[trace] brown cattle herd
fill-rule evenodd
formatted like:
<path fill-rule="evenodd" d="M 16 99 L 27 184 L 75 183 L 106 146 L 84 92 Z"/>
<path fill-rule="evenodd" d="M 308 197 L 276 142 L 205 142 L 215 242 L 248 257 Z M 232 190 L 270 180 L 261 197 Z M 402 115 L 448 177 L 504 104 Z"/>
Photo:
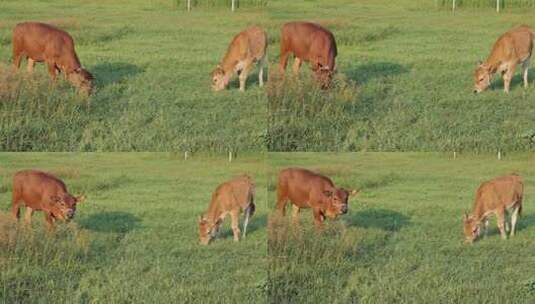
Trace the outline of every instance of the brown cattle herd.
<path fill-rule="evenodd" d="M 292 223 L 297 226 L 300 209 L 311 209 L 315 225 L 320 230 L 325 219 L 334 219 L 349 212 L 349 199 L 357 194 L 360 190 L 337 187 L 329 177 L 303 168 L 287 168 L 280 171 L 276 183 L 276 212 L 285 217 L 285 206 L 289 201 L 292 206 Z M 53 231 L 56 220 L 69 221 L 74 217 L 77 204 L 84 202 L 85 196 L 75 196 L 69 193 L 64 182 L 52 174 L 36 170 L 22 170 L 14 174 L 12 184 L 12 215 L 15 221 L 20 217 L 20 207 L 25 207 L 24 223 L 30 225 L 33 211 L 42 211 L 48 228 Z M 502 238 L 506 240 L 508 231 L 510 236 L 514 236 L 517 219 L 521 215 L 524 185 L 522 177 L 515 174 L 494 178 L 482 183 L 477 190 L 472 212 L 463 216 L 463 227 L 466 243 L 472 243 L 480 234 L 480 227 L 483 223 L 486 233 L 490 214 L 496 215 L 499 230 Z M 248 223 L 255 210 L 255 182 L 249 175 L 241 175 L 219 184 L 214 191 L 208 209 L 198 219 L 199 244 L 207 245 L 214 239 L 224 219 L 230 215 L 234 240 L 239 241 L 241 232 L 245 238 Z M 243 232 L 239 227 L 240 213 L 244 213 Z M 507 219 L 508 213 L 512 213 L 510 223 Z"/>
<path fill-rule="evenodd" d="M 47 24 L 35 22 L 24 22 L 16 25 L 12 34 L 13 66 L 18 71 L 23 58 L 27 59 L 27 72 L 31 73 L 35 62 L 45 62 L 50 76 L 55 81 L 59 72 L 83 94 L 90 94 L 94 87 L 94 78 L 90 72 L 83 68 L 76 53 L 73 39 L 67 32 Z M 301 168 L 287 168 L 280 171 L 276 183 L 276 211 L 284 217 L 287 202 L 292 205 L 292 222 L 297 225 L 300 209 L 311 209 L 315 225 L 320 229 L 326 219 L 334 219 L 347 213 L 350 199 L 361 190 L 337 187 L 329 177 Z M 84 197 L 70 195 L 64 182 L 51 174 L 34 170 L 23 170 L 14 174 L 12 186 L 12 216 L 18 220 L 21 206 L 26 206 L 24 222 L 30 224 L 33 211 L 42 211 L 48 227 L 52 230 L 56 221 L 69 221 L 74 217 L 77 204 L 84 202 Z M 296 77 L 302 62 L 308 62 L 317 85 L 325 89 L 329 87 L 336 69 L 335 59 L 338 53 L 334 35 L 327 29 L 315 23 L 307 22 L 289 22 L 282 26 L 280 34 L 280 55 L 279 68 L 284 73 L 290 54 L 294 58 L 292 70 Z M 480 225 L 487 231 L 489 215 L 496 215 L 501 237 L 514 236 L 517 217 L 521 215 L 524 184 L 521 177 L 515 174 L 499 177 L 482 183 L 477 190 L 471 213 L 463 215 L 463 229 L 466 242 L 471 243 L 480 235 Z M 213 239 L 226 216 L 230 215 L 234 240 L 238 242 L 241 233 L 245 238 L 248 223 L 255 210 L 255 181 L 250 177 L 245 175 L 233 178 L 218 185 L 214 191 L 208 209 L 198 219 L 199 242 L 205 246 Z M 522 25 L 507 32 L 497 39 L 488 58 L 483 62 L 478 63 L 474 71 L 474 92 L 479 93 L 489 87 L 493 74 L 500 73 L 503 78 L 505 92 L 509 92 L 512 77 L 517 65 L 521 65 L 524 87 L 528 87 L 528 72 L 535 39 L 535 33 L 528 26 Z M 240 91 L 244 91 L 247 77 L 254 64 L 259 64 L 259 86 L 264 84 L 263 71 L 267 61 L 268 36 L 260 27 L 252 26 L 234 36 L 222 60 L 212 72 L 212 90 L 219 91 L 225 89 L 234 73 L 238 74 Z M 243 232 L 239 227 L 240 213 L 244 213 Z M 509 212 L 511 220 L 507 220 Z"/>

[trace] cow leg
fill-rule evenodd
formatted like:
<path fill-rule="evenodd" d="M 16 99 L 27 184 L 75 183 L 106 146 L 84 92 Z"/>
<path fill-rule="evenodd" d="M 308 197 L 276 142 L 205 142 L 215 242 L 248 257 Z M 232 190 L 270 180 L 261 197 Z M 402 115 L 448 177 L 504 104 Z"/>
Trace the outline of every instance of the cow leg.
<path fill-rule="evenodd" d="M 24 219 L 24 223 L 29 226 L 31 226 L 31 219 L 33 211 L 33 209 L 29 207 L 26 207 L 26 209 Z"/>
<path fill-rule="evenodd" d="M 266 55 L 260 60 L 259 67 L 259 76 L 258 74 L 259 80 L 259 86 L 262 87 L 263 87 L 264 83 L 263 78 L 263 73 L 265 64 L 267 60 Z"/>
<path fill-rule="evenodd" d="M 314 223 L 317 229 L 318 228 L 322 228 L 324 219 L 324 217 L 322 213 L 319 209 L 314 209 L 313 211 Z"/>
<path fill-rule="evenodd" d="M 19 205 L 21 198 L 19 191 L 17 191 L 14 189 L 12 193 L 12 217 L 16 222 L 20 216 L 20 212 Z"/>
<path fill-rule="evenodd" d="M 276 209 L 280 212 L 282 216 L 285 216 L 285 208 L 287 201 L 287 197 L 281 193 L 283 192 L 278 190 L 277 193 L 277 198 Z"/>
<path fill-rule="evenodd" d="M 240 89 L 241 92 L 245 91 L 245 88 L 247 77 L 251 67 L 251 63 L 249 61 L 244 68 L 242 70 L 239 75 Z"/>
<path fill-rule="evenodd" d="M 497 219 L 498 229 L 499 229 L 502 239 L 507 239 L 507 236 L 505 230 L 505 225 L 504 227 L 505 221 L 505 214 L 504 210 L 500 210 L 496 213 Z"/>
<path fill-rule="evenodd" d="M 58 70 L 55 64 L 51 62 L 47 62 L 48 70 L 48 72 L 53 81 L 55 81 L 57 77 L 58 73 Z"/>
<path fill-rule="evenodd" d="M 33 69 L 35 62 L 34 60 L 28 57 L 27 62 L 27 73 L 31 75 L 33 73 Z"/>
<path fill-rule="evenodd" d="M 528 74 L 529 68 L 531 64 L 530 60 L 528 59 L 523 63 L 522 68 L 523 80 L 524 84 L 524 88 L 528 88 Z"/>
<path fill-rule="evenodd" d="M 14 47 L 13 46 L 12 61 L 13 67 L 16 72 L 20 67 L 20 65 L 22 58 L 22 52 L 18 49 Z"/>
<path fill-rule="evenodd" d="M 279 62 L 279 66 L 282 73 L 284 74 L 287 64 L 289 52 L 288 51 L 284 46 L 283 48 L 283 44 L 281 41 L 280 57 Z"/>
<path fill-rule="evenodd" d="M 504 89 L 505 93 L 509 93 L 510 89 L 510 86 L 514 71 L 515 66 L 512 66 L 508 68 L 503 75 L 504 87 Z"/>
<path fill-rule="evenodd" d="M 298 225 L 299 223 L 299 216 L 300 208 L 298 206 L 294 205 L 292 205 L 292 220 L 294 225 Z"/>
<path fill-rule="evenodd" d="M 298 77 L 300 66 L 301 68 L 302 60 L 300 58 L 296 57 L 294 58 L 294 62 L 292 66 L 292 70 L 294 77 Z"/>
<path fill-rule="evenodd" d="M 233 231 L 234 241 L 239 241 L 241 230 L 240 232 L 239 225 L 239 209 L 238 209 L 231 211 L 230 215 L 231 217 L 231 226 Z"/>
<path fill-rule="evenodd" d="M 49 213 L 45 212 L 44 211 L 44 216 L 45 222 L 47 226 L 49 232 L 50 232 L 54 231 L 55 227 L 54 224 L 54 218 Z"/>
<path fill-rule="evenodd" d="M 519 207 L 517 206 L 515 206 L 512 212 L 511 219 L 511 227 L 510 236 L 514 236 L 515 232 L 515 228 L 518 216 L 519 211 Z"/>

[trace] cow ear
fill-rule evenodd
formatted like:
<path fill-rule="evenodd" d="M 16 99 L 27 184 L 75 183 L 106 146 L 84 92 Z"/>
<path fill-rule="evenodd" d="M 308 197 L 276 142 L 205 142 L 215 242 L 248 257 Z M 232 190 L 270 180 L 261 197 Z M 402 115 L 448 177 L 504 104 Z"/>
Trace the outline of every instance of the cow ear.
<path fill-rule="evenodd" d="M 329 190 L 325 191 L 323 191 L 323 193 L 326 197 L 330 197 L 329 198 L 333 196 L 333 192 Z"/>
<path fill-rule="evenodd" d="M 75 199 L 77 203 L 81 203 L 84 202 L 86 197 L 84 196 L 86 195 L 78 195 L 80 196 L 76 196 Z"/>

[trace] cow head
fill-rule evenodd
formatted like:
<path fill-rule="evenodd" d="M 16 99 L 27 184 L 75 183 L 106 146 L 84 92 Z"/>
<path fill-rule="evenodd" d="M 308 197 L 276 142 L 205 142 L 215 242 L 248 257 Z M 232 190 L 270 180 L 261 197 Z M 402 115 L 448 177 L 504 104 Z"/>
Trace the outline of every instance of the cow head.
<path fill-rule="evenodd" d="M 320 64 L 318 64 L 316 68 L 314 70 L 314 76 L 316 81 L 320 86 L 322 89 L 326 89 L 330 87 L 335 70 L 328 67 L 329 66 L 324 66 Z"/>
<path fill-rule="evenodd" d="M 217 232 L 219 227 L 220 221 L 215 222 L 208 219 L 203 215 L 200 215 L 198 219 L 199 241 L 201 245 L 208 245 L 212 238 L 214 238 Z"/>
<path fill-rule="evenodd" d="M 75 69 L 67 75 L 68 80 L 77 88 L 78 88 L 81 93 L 87 96 L 90 95 L 93 88 L 93 82 L 94 78 L 93 75 L 83 68 L 80 67 Z"/>
<path fill-rule="evenodd" d="M 219 91 L 224 90 L 229 81 L 229 75 L 227 75 L 221 65 L 217 65 L 217 67 L 213 70 L 211 75 L 212 77 L 212 82 L 211 86 L 214 91 Z"/>
<path fill-rule="evenodd" d="M 326 203 L 327 207 L 324 212 L 325 216 L 332 219 L 336 218 L 339 215 L 346 214 L 348 211 L 348 201 L 349 197 L 357 194 L 360 190 L 348 190 L 341 188 L 334 188 L 322 191 L 324 195 L 326 199 Z"/>
<path fill-rule="evenodd" d="M 50 210 L 48 210 L 54 218 L 62 220 L 69 221 L 73 218 L 76 210 L 76 205 L 83 202 L 86 198 L 83 196 L 73 196 L 67 193 L 61 195 L 54 195 L 50 197 Z"/>
<path fill-rule="evenodd" d="M 481 62 L 478 62 L 474 71 L 474 93 L 479 93 L 483 91 L 488 87 L 490 86 L 491 74 L 491 70 L 489 66 Z"/>
<path fill-rule="evenodd" d="M 479 234 L 479 224 L 473 216 L 466 213 L 463 217 L 463 224 L 465 239 L 465 243 L 472 243 L 476 239 Z"/>

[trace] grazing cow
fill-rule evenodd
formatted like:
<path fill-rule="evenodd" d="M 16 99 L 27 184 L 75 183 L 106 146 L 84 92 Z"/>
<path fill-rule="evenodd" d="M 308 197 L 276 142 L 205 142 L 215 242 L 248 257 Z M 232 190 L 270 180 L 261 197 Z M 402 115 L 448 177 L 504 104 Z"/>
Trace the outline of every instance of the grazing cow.
<path fill-rule="evenodd" d="M 348 190 L 341 188 L 336 188 L 334 184 L 328 177 L 300 168 L 288 168 L 281 171 L 278 176 L 277 183 L 277 200 L 276 207 L 284 217 L 285 211 L 285 205 L 289 199 L 293 205 L 292 216 L 294 222 L 297 222 L 300 209 L 307 208 L 311 208 L 313 212 L 314 221 L 317 227 L 321 226 L 326 217 L 333 219 L 340 215 L 348 212 L 348 198 L 358 193 L 358 190 Z"/>
<path fill-rule="evenodd" d="M 90 94 L 94 77 L 86 70 L 81 65 L 75 50 L 74 43 L 72 37 L 66 32 L 50 25 L 36 22 L 24 22 L 16 25 L 13 31 L 12 38 L 13 64 L 16 70 L 20 67 L 21 59 L 26 57 L 28 61 L 27 71 L 32 74 L 34 62 L 45 62 L 48 67 L 48 72 L 51 78 L 55 80 L 59 72 L 63 71 L 67 80 L 68 80 L 84 94 Z"/>
<path fill-rule="evenodd" d="M 248 223 L 255 210 L 254 198 L 255 194 L 255 185 L 253 180 L 249 176 L 245 175 L 229 180 L 219 185 L 213 193 L 210 205 L 207 211 L 199 217 L 198 225 L 199 233 L 199 240 L 202 245 L 207 245 L 215 236 L 222 222 L 229 213 L 231 217 L 231 224 L 233 232 L 234 241 L 239 241 L 240 234 L 239 223 L 239 216 L 242 210 L 244 210 L 245 216 L 243 227 L 243 237 L 245 237 Z"/>
<path fill-rule="evenodd" d="M 528 26 L 522 25 L 507 32 L 498 38 L 493 47 L 490 55 L 483 64 L 481 61 L 477 65 L 474 72 L 474 80 L 475 82 L 474 93 L 478 93 L 483 91 L 490 85 L 491 77 L 496 73 L 501 73 L 504 81 L 504 90 L 507 94 L 510 88 L 510 84 L 517 64 L 521 64 L 524 86 L 526 89 L 528 86 L 528 72 L 534 44 L 535 34 Z"/>
<path fill-rule="evenodd" d="M 477 190 L 473 209 L 471 214 L 465 214 L 463 218 L 465 239 L 466 243 L 471 243 L 476 239 L 479 234 L 479 227 L 481 222 L 485 222 L 485 235 L 488 229 L 488 216 L 494 213 L 497 217 L 497 223 L 502 238 L 507 239 L 506 232 L 508 228 L 508 223 L 506 217 L 507 210 L 512 210 L 510 236 L 514 235 L 517 218 L 521 214 L 523 194 L 523 178 L 517 175 L 500 176 L 490 181 L 483 182 Z"/>
<path fill-rule="evenodd" d="M 263 69 L 266 61 L 267 35 L 260 27 L 252 26 L 237 34 L 232 40 L 221 63 L 212 71 L 212 89 L 216 91 L 222 90 L 226 87 L 234 73 L 239 73 L 240 91 L 244 91 L 248 74 L 254 63 L 259 63 L 259 85 L 263 87 Z"/>
<path fill-rule="evenodd" d="M 283 25 L 280 37 L 280 67 L 283 72 L 286 68 L 288 57 L 291 52 L 294 56 L 294 63 L 292 68 L 294 75 L 297 75 L 302 62 L 310 62 L 311 68 L 314 73 L 316 81 L 324 88 L 328 87 L 332 79 L 333 74 L 335 70 L 335 58 L 337 55 L 337 46 L 333 34 L 328 30 L 317 24 L 309 22 L 290 22 Z"/>
<path fill-rule="evenodd" d="M 76 204 L 84 201 L 84 196 L 74 196 L 69 193 L 64 182 L 51 174 L 35 170 L 23 170 L 18 172 L 13 176 L 12 191 L 12 215 L 15 220 L 19 218 L 19 205 L 22 200 L 26 207 L 26 211 L 24 220 L 27 224 L 31 224 L 31 218 L 33 210 L 40 210 L 44 212 L 45 220 L 50 230 L 54 227 L 55 220 L 61 220 L 68 221 L 73 218 L 76 210 Z"/>

